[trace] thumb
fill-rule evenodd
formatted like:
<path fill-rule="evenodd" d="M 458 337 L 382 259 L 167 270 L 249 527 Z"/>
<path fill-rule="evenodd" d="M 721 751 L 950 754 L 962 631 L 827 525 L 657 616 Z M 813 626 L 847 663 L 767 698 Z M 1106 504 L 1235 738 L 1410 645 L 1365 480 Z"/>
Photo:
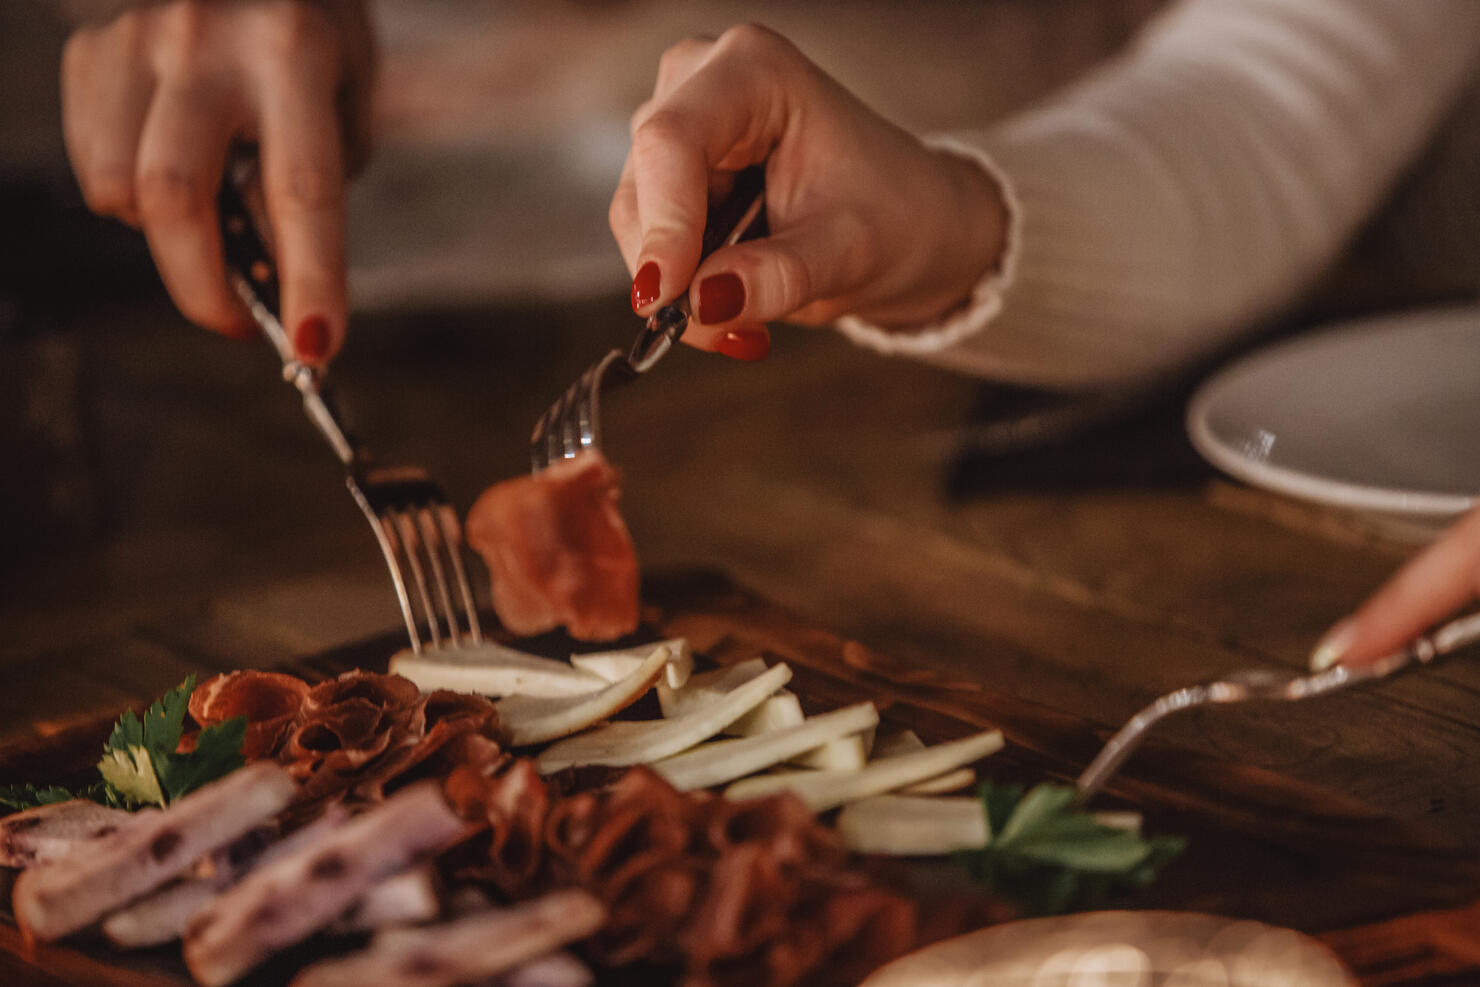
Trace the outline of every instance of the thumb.
<path fill-rule="evenodd" d="M 846 221 L 836 216 L 819 218 L 761 239 L 719 249 L 699 266 L 690 293 L 691 308 L 702 329 L 711 331 L 743 324 L 765 323 L 783 319 L 816 302 L 848 293 L 864 279 L 865 254 L 851 245 L 857 241 Z"/>

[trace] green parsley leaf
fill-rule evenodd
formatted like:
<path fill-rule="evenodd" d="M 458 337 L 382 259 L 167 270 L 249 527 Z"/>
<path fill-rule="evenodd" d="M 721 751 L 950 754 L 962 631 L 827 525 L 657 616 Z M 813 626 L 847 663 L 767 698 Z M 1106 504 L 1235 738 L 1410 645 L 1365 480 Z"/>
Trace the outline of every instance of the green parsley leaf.
<path fill-rule="evenodd" d="M 0 786 L 0 806 L 22 809 L 82 796 L 112 807 L 134 810 L 146 805 L 164 806 L 230 773 L 245 763 L 241 753 L 248 719 L 241 716 L 199 731 L 193 751 L 178 752 L 190 697 L 196 684 L 194 674 L 148 707 L 142 718 L 132 710 L 126 710 L 115 724 L 97 766 L 102 780 L 75 794 L 61 786 Z"/>
<path fill-rule="evenodd" d="M 97 766 L 105 782 L 130 808 L 146 805 L 165 805 L 165 799 L 149 752 L 144 747 L 130 746 L 124 749 L 107 750 Z"/>
<path fill-rule="evenodd" d="M 988 781 L 979 791 L 993 836 L 985 849 L 964 852 L 961 857 L 970 874 L 1017 902 L 1031 914 L 1053 914 L 1094 903 L 1122 889 L 1146 886 L 1185 846 L 1185 840 L 1173 837 L 1143 838 L 1139 833 L 1099 823 L 1091 814 L 1075 809 L 1073 787 L 1041 783 L 1025 793 L 1020 786 L 996 786 Z"/>
<path fill-rule="evenodd" d="M 55 785 L 43 787 L 26 784 L 11 786 L 0 786 L 0 805 L 15 810 L 22 810 L 59 802 L 67 801 L 79 797 L 64 787 Z"/>
<path fill-rule="evenodd" d="M 154 763 L 167 800 L 173 801 L 241 767 L 244 762 L 241 751 L 244 743 L 247 720 L 243 715 L 202 730 L 197 737 L 194 750 L 188 753 L 154 754 Z"/>

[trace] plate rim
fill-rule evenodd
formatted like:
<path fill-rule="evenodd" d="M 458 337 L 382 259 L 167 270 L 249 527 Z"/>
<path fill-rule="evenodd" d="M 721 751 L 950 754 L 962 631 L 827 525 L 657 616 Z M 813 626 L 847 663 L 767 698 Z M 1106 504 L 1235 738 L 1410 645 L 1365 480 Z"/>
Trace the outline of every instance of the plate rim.
<path fill-rule="evenodd" d="M 1333 479 L 1242 455 L 1214 435 L 1209 420 L 1209 409 L 1229 382 L 1294 352 L 1330 345 L 1335 336 L 1349 339 L 1355 333 L 1378 335 L 1401 330 L 1406 323 L 1455 319 L 1468 314 L 1480 330 L 1480 305 L 1466 304 L 1399 310 L 1334 324 L 1256 349 L 1221 368 L 1198 386 L 1188 404 L 1184 424 L 1193 447 L 1210 463 L 1227 474 L 1261 488 L 1334 507 L 1428 520 L 1457 517 L 1476 505 L 1477 496 L 1365 484 Z"/>

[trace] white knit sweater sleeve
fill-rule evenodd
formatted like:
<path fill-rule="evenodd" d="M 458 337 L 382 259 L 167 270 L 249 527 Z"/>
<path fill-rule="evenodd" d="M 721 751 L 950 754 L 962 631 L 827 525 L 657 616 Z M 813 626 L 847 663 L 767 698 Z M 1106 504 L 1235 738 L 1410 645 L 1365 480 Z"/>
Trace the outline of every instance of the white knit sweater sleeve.
<path fill-rule="evenodd" d="M 1053 100 L 982 133 L 955 136 L 958 149 L 979 156 L 1006 187 L 1012 220 L 1005 264 L 979 284 L 968 305 L 937 325 L 886 328 L 845 317 L 837 327 L 854 342 L 886 352 L 908 354 L 981 376 L 1065 388 L 1111 385 L 1144 378 L 1196 358 L 1292 304 L 1326 269 L 1424 145 L 1480 60 L 1480 0 L 1182 0 L 1147 28 L 1127 53 Z"/>

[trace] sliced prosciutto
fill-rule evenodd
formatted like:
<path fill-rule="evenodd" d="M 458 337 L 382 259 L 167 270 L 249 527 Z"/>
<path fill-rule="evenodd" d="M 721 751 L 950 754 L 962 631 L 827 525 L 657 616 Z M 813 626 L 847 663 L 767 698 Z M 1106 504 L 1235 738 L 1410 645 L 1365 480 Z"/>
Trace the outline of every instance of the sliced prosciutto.
<path fill-rule="evenodd" d="M 573 637 L 586 640 L 612 640 L 636 630 L 639 616 L 638 567 L 632 540 L 617 507 L 619 496 L 617 473 L 599 453 L 593 451 L 553 464 L 538 474 L 520 476 L 495 485 L 483 493 L 470 511 L 466 527 L 468 542 L 481 554 L 491 573 L 494 608 L 504 626 L 517 635 L 533 635 L 564 625 Z"/>

